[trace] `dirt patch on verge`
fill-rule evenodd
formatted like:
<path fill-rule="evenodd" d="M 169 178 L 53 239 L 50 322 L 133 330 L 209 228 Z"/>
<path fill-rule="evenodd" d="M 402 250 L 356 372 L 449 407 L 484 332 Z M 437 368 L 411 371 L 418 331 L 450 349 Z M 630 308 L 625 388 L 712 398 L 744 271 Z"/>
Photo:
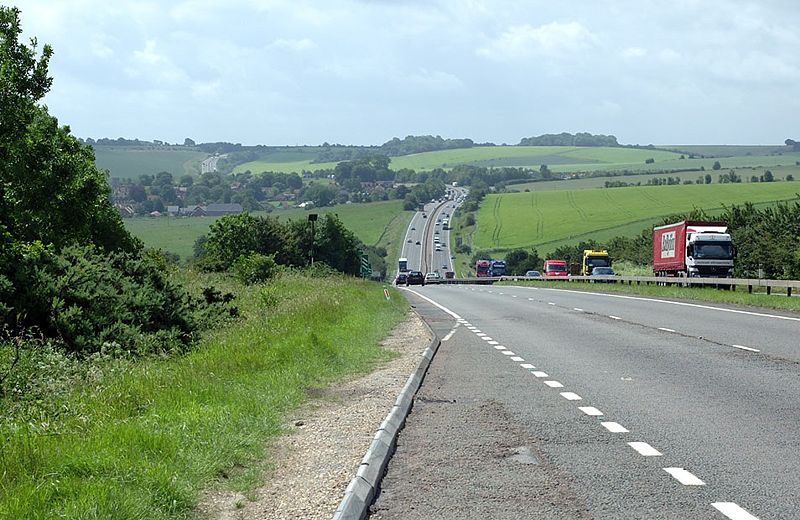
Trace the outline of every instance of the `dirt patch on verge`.
<path fill-rule="evenodd" d="M 422 354 L 432 339 L 429 330 L 416 314 L 411 313 L 382 344 L 384 348 L 399 353 L 398 357 L 366 376 L 328 388 L 290 415 L 285 426 L 288 433 L 274 440 L 269 449 L 271 463 L 274 468 L 265 485 L 253 492 L 250 500 L 240 493 L 217 491 L 206 493 L 197 509 L 200 517 L 220 520 L 328 519 L 332 517 L 372 440 L 376 430 L 390 410 L 405 383 L 417 366 Z"/>

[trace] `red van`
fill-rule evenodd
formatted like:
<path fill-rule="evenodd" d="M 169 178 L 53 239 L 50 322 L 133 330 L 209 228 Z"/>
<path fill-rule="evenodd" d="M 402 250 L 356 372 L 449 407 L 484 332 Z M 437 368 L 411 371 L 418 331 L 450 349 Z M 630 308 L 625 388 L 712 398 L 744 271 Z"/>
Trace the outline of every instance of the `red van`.
<path fill-rule="evenodd" d="M 564 277 L 568 276 L 569 272 L 568 266 L 566 260 L 545 260 L 544 263 L 543 275 L 546 277 Z"/>

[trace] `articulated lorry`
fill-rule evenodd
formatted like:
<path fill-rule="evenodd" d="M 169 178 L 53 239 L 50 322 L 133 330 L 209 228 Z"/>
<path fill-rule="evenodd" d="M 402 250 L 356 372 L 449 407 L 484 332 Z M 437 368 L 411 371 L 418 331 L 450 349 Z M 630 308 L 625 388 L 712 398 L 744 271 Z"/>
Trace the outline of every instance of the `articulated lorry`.
<path fill-rule="evenodd" d="M 727 231 L 727 223 L 722 221 L 683 221 L 674 224 L 656 227 L 653 236 L 653 269 L 655 276 L 690 277 L 734 277 L 734 250 L 730 235 Z"/>

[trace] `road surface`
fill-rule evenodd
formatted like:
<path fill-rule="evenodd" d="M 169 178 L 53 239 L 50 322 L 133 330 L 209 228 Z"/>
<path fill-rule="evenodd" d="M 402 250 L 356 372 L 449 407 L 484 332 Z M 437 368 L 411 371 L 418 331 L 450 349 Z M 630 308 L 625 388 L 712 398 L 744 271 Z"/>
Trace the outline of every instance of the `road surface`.
<path fill-rule="evenodd" d="M 375 519 L 446 518 L 785 519 L 800 518 L 800 317 L 778 312 L 531 287 L 444 285 L 411 288 L 407 296 L 443 341 L 414 404 L 372 510 Z"/>

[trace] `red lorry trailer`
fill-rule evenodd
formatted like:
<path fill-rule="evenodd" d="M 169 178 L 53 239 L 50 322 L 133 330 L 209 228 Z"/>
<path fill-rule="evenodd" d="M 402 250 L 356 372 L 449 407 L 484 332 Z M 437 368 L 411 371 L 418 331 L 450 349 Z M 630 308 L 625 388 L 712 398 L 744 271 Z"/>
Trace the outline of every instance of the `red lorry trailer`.
<path fill-rule="evenodd" d="M 677 223 L 654 228 L 653 241 L 653 271 L 656 276 L 702 277 L 733 277 L 734 253 L 730 235 L 727 232 L 727 223 L 722 221 L 682 221 Z"/>

